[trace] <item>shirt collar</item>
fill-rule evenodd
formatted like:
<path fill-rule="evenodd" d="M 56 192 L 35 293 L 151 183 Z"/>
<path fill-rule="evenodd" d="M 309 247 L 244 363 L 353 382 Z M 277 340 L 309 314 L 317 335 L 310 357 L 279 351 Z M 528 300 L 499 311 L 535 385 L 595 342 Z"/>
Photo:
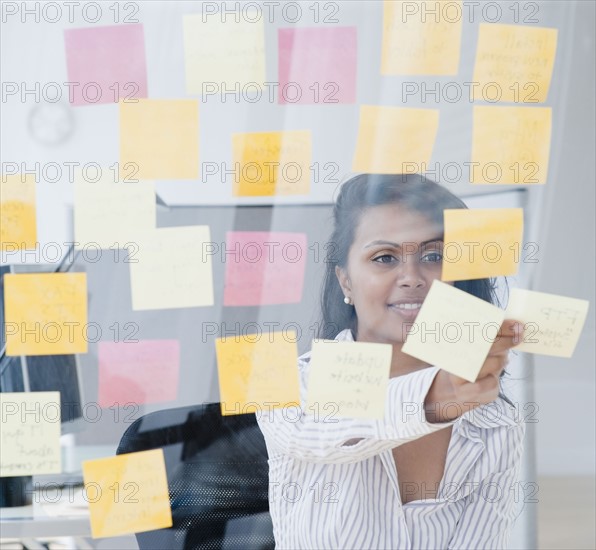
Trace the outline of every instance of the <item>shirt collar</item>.
<path fill-rule="evenodd" d="M 354 341 L 354 338 L 351 329 L 343 329 L 335 338 L 335 340 L 342 341 Z"/>

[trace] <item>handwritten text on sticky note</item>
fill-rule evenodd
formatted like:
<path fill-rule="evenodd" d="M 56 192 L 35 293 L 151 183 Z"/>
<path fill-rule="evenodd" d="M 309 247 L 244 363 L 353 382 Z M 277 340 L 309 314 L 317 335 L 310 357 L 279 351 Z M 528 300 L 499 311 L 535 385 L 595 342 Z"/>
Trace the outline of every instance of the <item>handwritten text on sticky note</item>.
<path fill-rule="evenodd" d="M 239 334 L 235 336 L 225 336 L 216 340 L 216 348 L 222 415 L 254 412 L 255 408 L 265 410 L 299 404 L 300 400 L 297 361 L 296 333 L 292 331 L 270 332 L 266 335 L 262 334 Z"/>
<path fill-rule="evenodd" d="M 397 173 L 420 172 L 422 164 L 429 165 L 439 124 L 439 111 L 431 109 L 417 109 L 363 105 L 360 109 L 359 131 L 353 165 L 353 172 L 384 173 Z"/>
<path fill-rule="evenodd" d="M 473 112 L 472 163 L 470 167 L 470 182 L 478 184 L 538 184 L 547 182 L 551 135 L 551 126 L 552 112 L 550 108 L 542 107 L 527 107 L 475 106 Z"/>
<path fill-rule="evenodd" d="M 15 175 L 3 175 L 0 182 L 0 251 L 10 251 L 35 249 L 37 238 L 36 211 L 36 183 L 34 174 L 19 174 Z"/>
<path fill-rule="evenodd" d="M 504 209 L 448 209 L 444 211 L 444 241 L 442 272 L 442 280 L 447 281 L 467 280 L 510 275 L 517 273 L 519 265 L 519 257 L 523 239 L 523 209 L 516 208 Z"/>
<path fill-rule="evenodd" d="M 4 276 L 7 355 L 50 355 L 80 353 L 87 353 L 87 281 L 85 273 L 27 273 L 25 274 L 8 274 Z"/>
<path fill-rule="evenodd" d="M 392 355 L 392 347 L 387 344 L 326 341 L 320 340 L 313 342 L 309 372 L 308 393 L 307 397 L 309 409 L 318 405 L 323 411 L 333 406 L 339 416 L 354 418 L 382 419 L 384 415 L 386 394 Z"/>
<path fill-rule="evenodd" d="M 310 189 L 310 177 L 312 148 L 310 131 L 284 131 L 279 132 L 239 133 L 232 135 L 233 162 L 236 172 L 233 191 L 235 196 L 261 196 L 307 194 Z"/>
<path fill-rule="evenodd" d="M 546 101 L 551 79 L 556 51 L 558 30 L 554 28 L 541 28 L 524 25 L 509 25 L 480 23 L 479 30 L 471 100 L 485 99 L 492 102 L 499 101 L 529 104 Z"/>
<path fill-rule="evenodd" d="M 383 33 L 381 73 L 385 75 L 423 75 L 427 74 L 444 75 L 454 75 L 458 73 L 462 25 L 462 4 L 461 0 L 432 2 L 433 12 L 439 16 L 427 14 L 426 2 L 416 2 L 396 0 L 386 0 L 384 4 L 383 19 Z"/>
<path fill-rule="evenodd" d="M 172 520 L 163 450 L 157 449 L 82 462 L 83 473 L 89 508 L 92 534 L 93 538 L 114 536 L 172 527 Z"/>
<path fill-rule="evenodd" d="M 430 289 L 402 347 L 403 352 L 442 369 L 474 383 L 505 317 L 505 312 L 493 305 L 441 281 L 434 280 Z"/>
<path fill-rule="evenodd" d="M 571 357 L 579 339 L 588 312 L 589 302 L 585 300 L 514 288 L 510 293 L 508 306 L 506 312 L 507 318 L 514 319 L 524 323 L 524 335 L 522 343 L 516 346 L 516 350 L 532 353 L 564 357 Z"/>
<path fill-rule="evenodd" d="M 60 392 L 34 392 L 28 393 L 20 392 L 18 393 L 0 393 L 1 420 L 0 425 L 0 476 L 5 477 L 61 473 L 61 460 L 60 443 L 61 423 Z"/>

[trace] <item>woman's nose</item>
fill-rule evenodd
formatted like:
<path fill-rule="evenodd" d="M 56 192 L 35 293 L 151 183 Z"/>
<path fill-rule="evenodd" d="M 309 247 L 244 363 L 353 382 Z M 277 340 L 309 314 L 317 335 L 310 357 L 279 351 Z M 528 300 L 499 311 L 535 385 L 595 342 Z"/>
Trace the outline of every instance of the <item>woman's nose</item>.
<path fill-rule="evenodd" d="M 404 288 L 420 288 L 425 286 L 426 282 L 421 273 L 420 267 L 417 261 L 412 258 L 408 258 L 399 268 L 396 283 L 397 285 Z"/>

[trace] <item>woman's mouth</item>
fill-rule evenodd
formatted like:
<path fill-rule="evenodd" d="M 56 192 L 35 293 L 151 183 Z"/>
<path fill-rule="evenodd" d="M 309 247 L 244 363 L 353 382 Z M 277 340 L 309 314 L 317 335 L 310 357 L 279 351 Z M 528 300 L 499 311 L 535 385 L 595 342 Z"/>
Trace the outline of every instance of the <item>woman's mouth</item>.
<path fill-rule="evenodd" d="M 403 320 L 410 322 L 414 320 L 417 316 L 423 303 L 419 302 L 412 302 L 410 303 L 403 303 L 389 304 L 389 309 L 395 312 L 402 317 Z"/>

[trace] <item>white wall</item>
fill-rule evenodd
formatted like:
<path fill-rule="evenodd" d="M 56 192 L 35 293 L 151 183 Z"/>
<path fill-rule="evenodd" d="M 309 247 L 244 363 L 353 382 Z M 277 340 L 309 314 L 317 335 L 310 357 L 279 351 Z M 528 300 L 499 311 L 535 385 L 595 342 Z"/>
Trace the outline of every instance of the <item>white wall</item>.
<path fill-rule="evenodd" d="M 595 388 L 596 384 L 595 333 L 595 190 L 596 178 L 594 154 L 596 149 L 594 96 L 595 90 L 595 3 L 591 1 L 578 1 L 576 7 L 572 50 L 568 83 L 553 82 L 553 86 L 567 86 L 567 95 L 560 107 L 562 125 L 560 135 L 552 144 L 559 149 L 551 152 L 551 159 L 556 153 L 556 167 L 550 182 L 549 195 L 545 198 L 539 231 L 540 259 L 534 284 L 537 290 L 587 299 L 591 304 L 585 328 L 572 360 L 535 356 L 534 378 L 535 398 L 539 408 L 536 432 L 538 475 L 595 475 Z"/>

